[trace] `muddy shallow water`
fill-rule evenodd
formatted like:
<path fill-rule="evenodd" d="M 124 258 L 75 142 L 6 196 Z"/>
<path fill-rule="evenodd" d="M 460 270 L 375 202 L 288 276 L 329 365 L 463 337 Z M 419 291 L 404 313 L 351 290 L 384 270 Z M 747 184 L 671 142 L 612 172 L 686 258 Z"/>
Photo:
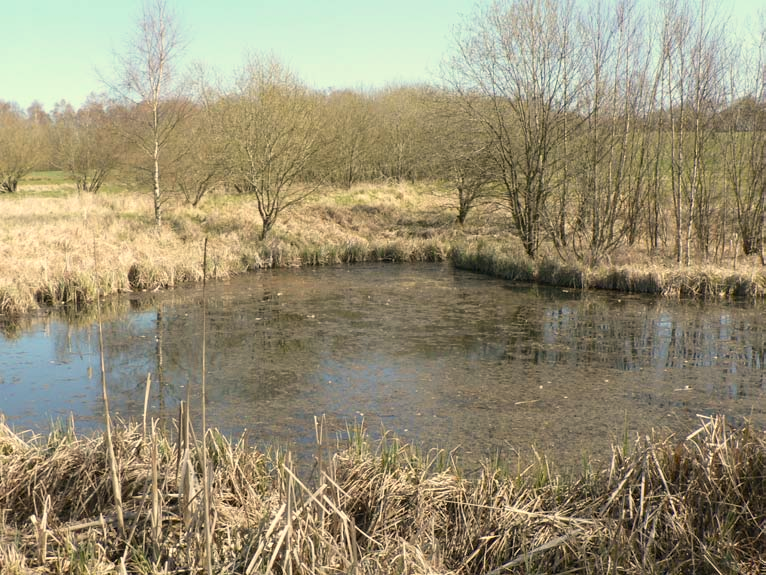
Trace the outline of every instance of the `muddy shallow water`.
<path fill-rule="evenodd" d="M 604 459 L 612 443 L 657 429 L 682 436 L 698 426 L 699 417 L 723 412 L 737 426 L 747 418 L 766 428 L 766 327 L 762 320 L 765 307 L 743 303 L 676 302 L 656 298 L 519 285 L 435 264 L 415 265 L 380 264 L 262 272 L 208 285 L 207 372 L 209 424 L 236 436 L 246 428 L 252 441 L 291 447 L 307 457 L 314 450 L 314 416 L 325 416 L 330 438 L 350 423 L 363 421 L 374 437 L 384 430 L 425 447 L 456 448 L 470 464 L 497 453 L 530 455 L 532 445 L 563 467 L 577 467 L 584 457 Z M 103 325 L 111 408 L 125 418 L 141 418 L 147 373 L 152 373 L 150 415 L 173 418 L 189 386 L 194 405 L 199 404 L 202 337 L 202 289 L 198 285 L 165 293 L 124 296 L 127 311 Z M 74 414 L 79 430 L 99 426 L 102 416 L 97 324 L 80 326 L 51 317 L 34 322 L 14 337 L 0 341 L 0 410 L 16 429 L 46 430 L 50 422 Z"/>

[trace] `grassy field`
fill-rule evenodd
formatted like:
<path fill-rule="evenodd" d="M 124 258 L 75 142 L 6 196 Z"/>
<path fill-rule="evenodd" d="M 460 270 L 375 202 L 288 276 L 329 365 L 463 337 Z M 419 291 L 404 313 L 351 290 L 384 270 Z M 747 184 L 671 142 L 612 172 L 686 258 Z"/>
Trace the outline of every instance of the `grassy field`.
<path fill-rule="evenodd" d="M 507 278 L 565 286 L 624 290 L 670 295 L 718 297 L 733 295 L 761 298 L 766 294 L 766 277 L 757 261 L 725 261 L 716 266 L 679 267 L 665 258 L 648 256 L 637 249 L 615 255 L 609 264 L 589 269 L 545 253 L 536 261 L 529 260 L 513 234 L 507 214 L 497 210 L 477 210 L 470 215 L 466 226 L 461 228 L 432 185 L 360 185 L 349 190 L 324 189 L 307 203 L 283 215 L 265 241 L 259 240 L 260 222 L 252 197 L 218 194 L 207 197 L 197 209 L 172 200 L 166 205 L 165 225 L 159 230 L 154 226 L 150 196 L 114 186 L 96 195 L 78 195 L 60 173 L 33 173 L 20 183 L 20 193 L 0 195 L 0 314 L 11 316 L 27 313 L 39 305 L 91 302 L 96 293 L 110 294 L 128 290 L 157 290 L 201 279 L 202 247 L 206 236 L 209 240 L 211 277 L 222 278 L 270 266 L 320 265 L 366 261 L 434 261 L 452 259 L 457 266 Z"/>
<path fill-rule="evenodd" d="M 118 426 L 112 438 L 122 503 L 114 496 L 105 450 L 106 436 L 79 437 L 70 429 L 60 429 L 47 437 L 24 437 L 0 423 L 0 575 L 31 573 L 200 573 L 208 566 L 213 573 L 373 574 L 630 573 L 758 574 L 764 572 L 766 435 L 750 428 L 731 430 L 722 418 L 702 420 L 700 429 L 686 438 L 647 438 L 614 449 L 610 467 L 571 478 L 556 477 L 544 460 L 510 471 L 505 466 L 488 464 L 477 476 L 465 477 L 446 452 L 423 454 L 390 438 L 385 443 L 369 444 L 362 429 L 351 430 L 337 454 L 328 457 L 326 443 L 317 443 L 316 469 L 310 478 L 297 476 L 286 453 L 262 453 L 209 430 L 205 442 L 183 442 L 183 435 L 142 426 Z M 202 450 L 206 450 L 209 512 L 204 513 Z"/>

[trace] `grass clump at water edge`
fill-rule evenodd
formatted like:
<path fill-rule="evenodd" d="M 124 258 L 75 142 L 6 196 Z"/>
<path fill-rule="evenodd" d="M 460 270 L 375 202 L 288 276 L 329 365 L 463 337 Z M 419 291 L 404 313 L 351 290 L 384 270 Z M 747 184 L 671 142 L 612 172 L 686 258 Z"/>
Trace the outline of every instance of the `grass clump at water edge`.
<path fill-rule="evenodd" d="M 459 243 L 452 248 L 451 259 L 455 267 L 515 281 L 531 282 L 567 288 L 589 288 L 677 297 L 713 299 L 736 297 L 763 300 L 766 296 L 766 276 L 762 271 L 750 268 L 728 270 L 720 267 L 700 265 L 681 267 L 639 262 L 627 264 L 603 264 L 592 267 L 580 263 L 563 262 L 559 259 L 543 255 L 536 260 L 529 258 L 515 241 L 481 240 Z"/>
<path fill-rule="evenodd" d="M 487 463 L 476 476 L 465 477 L 456 465 L 393 441 L 375 447 L 357 432 L 346 447 L 318 467 L 322 476 L 301 479 L 292 466 L 290 454 L 264 454 L 241 442 L 232 442 L 213 430 L 207 432 L 205 446 L 211 476 L 212 562 L 216 573 L 541 573 L 564 572 L 605 573 L 761 573 L 766 567 L 762 554 L 766 508 L 766 437 L 761 430 L 728 428 L 723 418 L 704 419 L 700 428 L 684 440 L 645 438 L 633 442 L 629 456 L 617 446 L 608 468 L 565 480 L 551 473 L 543 461 L 513 474 L 503 465 Z M 204 541 L 200 489 L 202 441 L 194 440 L 185 448 L 174 433 L 149 432 L 136 425 L 119 425 L 112 434 L 123 498 L 126 536 L 118 535 L 103 433 L 88 438 L 58 431 L 46 438 L 16 434 L 5 423 L 0 426 L 0 573 L 125 572 L 200 572 Z"/>
<path fill-rule="evenodd" d="M 252 198 L 215 192 L 197 207 L 172 202 L 167 205 L 165 224 L 157 230 L 146 194 L 122 188 L 105 194 L 76 194 L 66 187 L 50 197 L 29 189 L 2 201 L 3 216 L 0 225 L 0 317 L 13 318 L 34 310 L 36 305 L 79 304 L 93 300 L 97 293 L 106 295 L 131 290 L 154 291 L 202 279 L 197 265 L 204 237 L 210 238 L 210 279 L 221 279 L 263 268 L 381 261 L 404 262 L 452 260 L 457 267 L 516 281 L 543 283 L 568 288 L 595 288 L 676 296 L 711 297 L 745 296 L 759 299 L 766 297 L 766 278 L 761 267 L 743 260 L 738 269 L 701 265 L 682 267 L 666 258 L 645 253 L 634 246 L 605 264 L 588 266 L 574 258 L 554 253 L 550 245 L 543 243 L 538 259 L 529 258 L 500 210 L 477 210 L 464 226 L 456 225 L 451 211 L 424 185 L 359 185 L 349 190 L 327 189 L 281 217 L 265 240 L 260 238 L 261 222 Z M 98 247 L 102 263 L 96 275 L 91 255 L 94 242 Z"/>

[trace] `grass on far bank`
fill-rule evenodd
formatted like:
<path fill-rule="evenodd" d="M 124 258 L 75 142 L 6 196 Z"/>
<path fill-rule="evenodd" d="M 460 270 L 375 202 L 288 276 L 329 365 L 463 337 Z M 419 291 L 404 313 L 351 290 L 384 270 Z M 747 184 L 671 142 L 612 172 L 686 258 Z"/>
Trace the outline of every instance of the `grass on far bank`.
<path fill-rule="evenodd" d="M 401 185 L 361 184 L 349 190 L 324 189 L 304 204 L 282 214 L 267 239 L 259 240 L 261 223 L 252 197 L 212 193 L 195 209 L 174 198 L 165 205 L 164 225 L 158 230 L 154 225 L 150 195 L 113 186 L 98 194 L 79 194 L 57 173 L 34 173 L 20 183 L 20 192 L 0 197 L 0 315 L 17 316 L 33 310 L 37 305 L 75 304 L 92 300 L 97 293 L 109 294 L 130 290 L 157 290 L 201 279 L 202 245 L 208 236 L 211 277 L 224 278 L 262 268 L 381 261 L 452 261 L 459 267 L 511 279 L 571 287 L 586 287 L 685 296 L 747 296 L 759 298 L 766 296 L 766 279 L 761 266 L 753 261 L 741 261 L 737 269 L 732 265 L 681 268 L 661 258 L 648 258 L 636 247 L 610 265 L 589 268 L 548 255 L 530 261 L 511 232 L 509 217 L 501 210 L 475 210 L 464 228 L 455 223 L 455 213 L 445 208 L 445 199 L 434 194 L 435 184 Z"/>
<path fill-rule="evenodd" d="M 306 204 L 282 215 L 267 239 L 259 240 L 261 224 L 253 199 L 245 196 L 211 195 L 196 209 L 178 202 L 166 204 L 163 228 L 155 228 L 149 195 L 128 191 L 78 195 L 73 191 L 55 193 L 23 190 L 19 194 L 0 196 L 0 314 L 22 314 L 41 304 L 79 303 L 93 299 L 96 293 L 107 294 L 130 290 L 155 290 L 201 279 L 202 248 L 205 236 L 209 238 L 209 272 L 215 280 L 261 268 L 376 261 L 442 261 L 449 257 L 453 229 L 438 220 L 449 217 L 422 205 L 423 214 L 414 213 L 406 193 L 397 187 L 375 188 L 361 187 L 350 192 L 327 191 Z"/>
<path fill-rule="evenodd" d="M 550 256 L 543 256 L 536 261 L 529 258 L 520 250 L 508 250 L 508 242 L 491 239 L 481 239 L 456 245 L 451 254 L 452 262 L 459 268 L 517 281 L 532 282 L 568 288 L 613 290 L 626 292 L 652 294 L 674 297 L 690 297 L 716 299 L 732 297 L 758 299 L 766 298 L 766 276 L 764 268 L 754 260 L 740 265 L 736 268 L 725 268 L 710 264 L 699 264 L 681 267 L 661 261 L 634 261 L 629 263 L 604 264 L 589 268 L 578 263 L 564 263 Z"/>
<path fill-rule="evenodd" d="M 360 429 L 351 430 L 334 455 L 318 444 L 317 467 L 311 478 L 299 478 L 287 453 L 263 453 L 211 430 L 189 450 L 182 448 L 177 433 L 133 425 L 117 426 L 113 438 L 124 509 L 124 530 L 118 526 L 103 433 L 84 438 L 65 426 L 44 437 L 18 435 L 0 421 L 0 575 L 27 573 L 203 573 L 205 549 L 200 491 L 202 449 L 209 463 L 213 573 L 373 574 L 636 573 L 754 574 L 764 572 L 764 526 L 766 522 L 766 435 L 751 428 L 731 429 L 723 418 L 703 418 L 699 429 L 686 438 L 644 438 L 614 449 L 610 466 L 565 479 L 554 474 L 544 459 L 512 472 L 500 462 L 487 463 L 477 476 L 465 477 L 450 454 L 435 452 L 424 454 L 391 439 L 372 445 Z"/>

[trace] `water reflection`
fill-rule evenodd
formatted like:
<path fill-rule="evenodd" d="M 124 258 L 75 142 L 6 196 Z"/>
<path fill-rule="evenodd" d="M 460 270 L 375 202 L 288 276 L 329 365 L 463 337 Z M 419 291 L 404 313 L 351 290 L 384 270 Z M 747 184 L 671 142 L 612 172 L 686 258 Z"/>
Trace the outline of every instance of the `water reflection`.
<path fill-rule="evenodd" d="M 585 299 L 574 304 L 551 304 L 542 311 L 537 325 L 531 325 L 511 341 L 510 359 L 519 358 L 536 363 L 565 364 L 575 366 L 598 364 L 624 371 L 633 371 L 646 368 L 709 367 L 721 365 L 735 373 L 738 366 L 753 369 L 763 368 L 764 346 L 761 330 L 755 324 L 758 312 L 747 308 L 740 309 L 709 304 L 656 302 L 650 300 L 628 301 L 618 300 L 617 305 L 592 294 L 586 294 Z M 535 317 L 531 309 L 520 310 L 518 319 Z"/>
<path fill-rule="evenodd" d="M 683 433 L 697 425 L 697 414 L 725 413 L 736 423 L 747 417 L 764 427 L 764 355 L 766 334 L 758 321 L 763 308 L 736 304 L 677 303 L 653 298 L 519 286 L 439 265 L 364 265 L 349 267 L 270 271 L 208 286 L 208 421 L 232 434 L 247 428 L 257 440 L 299 446 L 313 442 L 314 415 L 326 414 L 332 426 L 342 430 L 348 421 L 364 419 L 373 432 L 384 428 L 427 446 L 461 447 L 469 459 L 503 452 L 528 451 L 530 445 L 576 466 L 583 455 L 603 457 L 612 441 L 622 436 L 626 422 L 630 434 L 668 428 Z M 192 287 L 166 293 L 127 297 L 131 313 L 118 314 L 103 325 L 112 407 L 124 417 L 141 417 L 147 372 L 152 374 L 151 416 L 174 416 L 178 403 L 189 391 L 196 405 L 199 401 L 202 311 L 200 288 Z M 0 401 L 11 424 L 41 428 L 52 418 L 74 412 L 83 427 L 101 420 L 96 327 L 76 325 L 45 318 L 3 342 L 0 358 Z"/>

